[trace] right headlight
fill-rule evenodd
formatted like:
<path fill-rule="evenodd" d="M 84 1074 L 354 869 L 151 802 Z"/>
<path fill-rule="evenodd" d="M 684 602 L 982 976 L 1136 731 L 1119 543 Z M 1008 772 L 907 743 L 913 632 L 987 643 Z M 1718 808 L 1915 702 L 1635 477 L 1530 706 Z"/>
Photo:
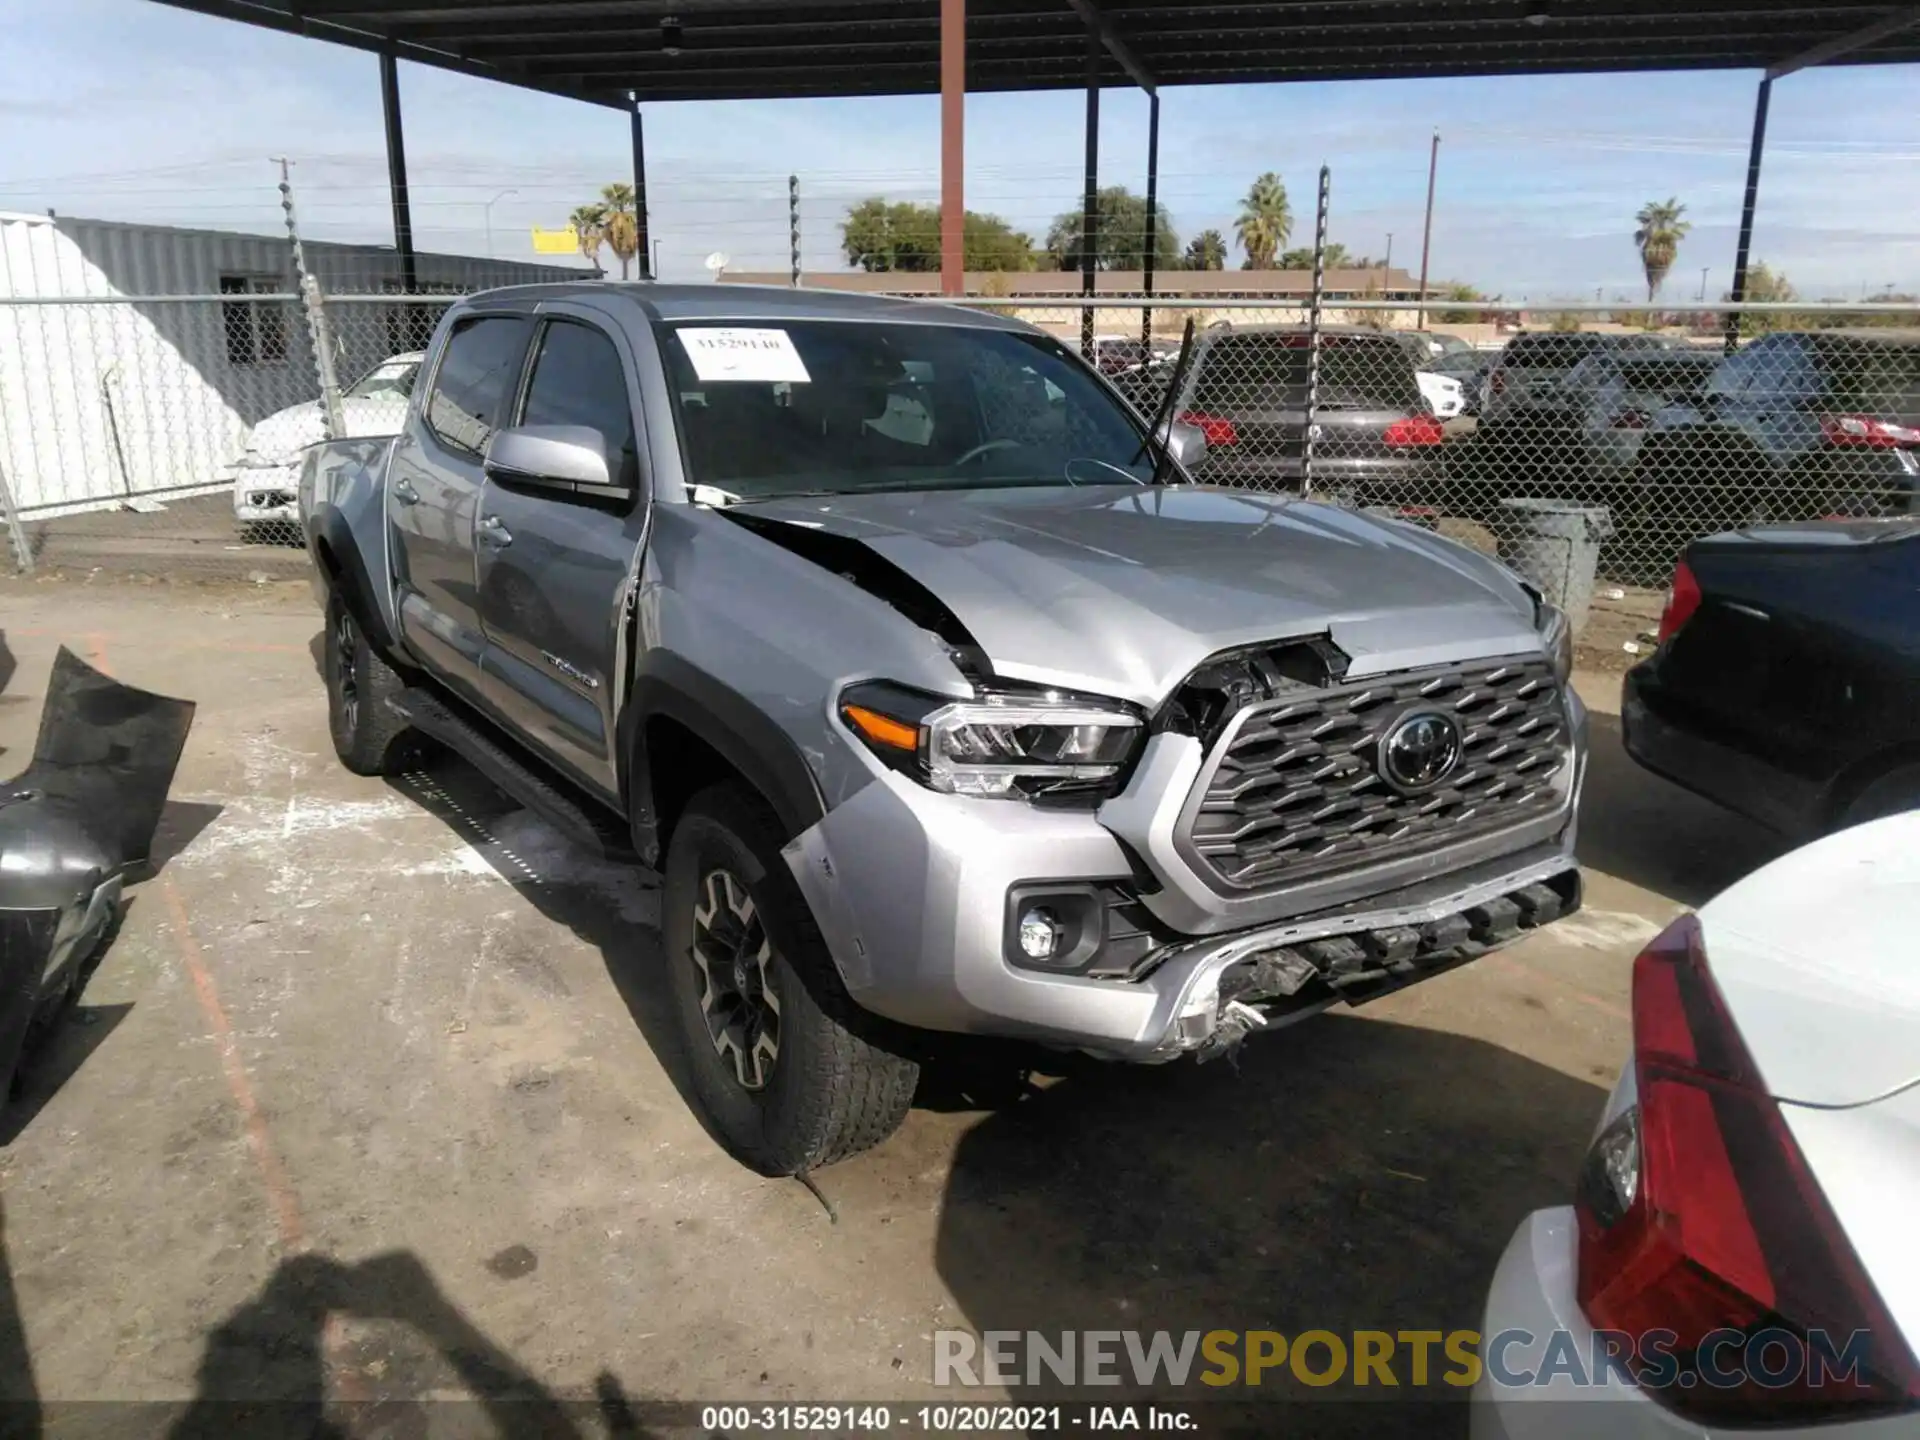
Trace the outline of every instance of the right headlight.
<path fill-rule="evenodd" d="M 880 682 L 848 686 L 837 703 L 841 719 L 881 761 L 941 793 L 997 798 L 1100 797 L 1110 792 L 1135 753 L 1145 730 L 1140 717 L 1114 704 L 1046 691 L 992 691 L 972 701 L 955 701 Z"/>

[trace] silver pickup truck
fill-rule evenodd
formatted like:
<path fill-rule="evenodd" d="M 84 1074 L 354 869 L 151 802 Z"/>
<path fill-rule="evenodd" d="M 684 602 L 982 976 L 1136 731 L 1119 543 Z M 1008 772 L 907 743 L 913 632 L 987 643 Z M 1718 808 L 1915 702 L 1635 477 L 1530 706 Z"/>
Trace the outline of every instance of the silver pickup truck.
<path fill-rule="evenodd" d="M 941 1035 L 999 1036 L 1131 1062 L 1211 1056 L 1337 1003 L 1358 1004 L 1486 952 L 1580 904 L 1573 843 L 1586 733 L 1564 618 L 1499 564 L 1414 526 L 1296 499 L 1190 484 L 1204 440 L 1177 420 L 1144 418 L 1060 342 L 1018 321 L 961 308 L 794 290 L 590 282 L 498 290 L 454 304 L 438 328 L 397 438 L 336 441 L 308 452 L 299 500 L 322 604 L 332 739 L 349 769 L 380 774 L 421 734 L 461 752 L 511 795 L 575 835 L 662 872 L 666 976 L 698 1099 L 733 1153 L 768 1174 L 804 1171 L 879 1143 L 899 1124 Z"/>

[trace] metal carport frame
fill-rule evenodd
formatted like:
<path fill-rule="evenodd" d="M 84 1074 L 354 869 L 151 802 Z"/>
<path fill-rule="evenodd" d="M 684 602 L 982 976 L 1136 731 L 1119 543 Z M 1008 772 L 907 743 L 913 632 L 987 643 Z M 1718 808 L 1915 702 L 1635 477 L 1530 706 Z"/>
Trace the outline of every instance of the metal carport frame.
<path fill-rule="evenodd" d="M 624 110 L 631 116 L 642 275 L 650 273 L 640 105 L 663 100 L 942 93 L 942 268 L 950 291 L 962 284 L 963 93 L 1089 87 L 1089 124 L 1096 118 L 1098 84 L 1130 80 L 1151 95 L 1148 186 L 1157 199 L 1158 87 L 1210 83 L 1744 68 L 1762 71 L 1733 292 L 1742 298 L 1772 80 L 1810 64 L 1920 61 L 1920 11 L 1909 5 L 1823 0 L 1184 0 L 974 0 L 969 14 L 962 0 L 158 0 L 181 8 L 371 50 L 381 56 L 397 246 L 405 268 L 412 252 L 394 61 L 403 59 Z M 1089 135 L 1089 214 L 1093 213 L 1096 150 Z"/>

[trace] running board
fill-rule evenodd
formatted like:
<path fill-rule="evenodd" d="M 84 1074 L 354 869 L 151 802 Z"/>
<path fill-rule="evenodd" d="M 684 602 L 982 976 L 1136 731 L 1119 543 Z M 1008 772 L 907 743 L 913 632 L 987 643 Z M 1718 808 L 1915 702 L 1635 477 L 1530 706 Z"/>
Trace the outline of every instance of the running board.
<path fill-rule="evenodd" d="M 638 857 L 623 821 L 567 783 L 540 773 L 507 742 L 457 712 L 431 690 L 411 685 L 390 701 L 392 708 L 412 726 L 466 759 L 498 788 L 575 841 L 592 848 L 609 860 L 637 862 Z"/>

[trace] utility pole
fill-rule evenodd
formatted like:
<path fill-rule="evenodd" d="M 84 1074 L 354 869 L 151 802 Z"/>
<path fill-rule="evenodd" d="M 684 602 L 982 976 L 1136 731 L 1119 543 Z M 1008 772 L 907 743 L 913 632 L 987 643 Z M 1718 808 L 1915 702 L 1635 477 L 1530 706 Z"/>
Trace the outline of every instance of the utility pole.
<path fill-rule="evenodd" d="M 797 175 L 790 174 L 788 182 L 790 245 L 790 285 L 797 289 L 801 283 L 801 258 L 799 196 Z"/>
<path fill-rule="evenodd" d="M 1701 283 L 1698 298 L 1699 303 L 1704 303 L 1706 297 L 1707 283 L 1710 267 L 1703 265 Z"/>
<path fill-rule="evenodd" d="M 1416 329 L 1425 329 L 1431 238 L 1437 171 L 1437 159 L 1441 141 L 1440 132 L 1436 129 L 1432 137 L 1419 288 L 1419 309 Z"/>
<path fill-rule="evenodd" d="M 343 408 L 334 363 L 332 340 L 318 282 L 307 269 L 297 224 L 290 174 L 291 160 L 285 157 L 269 157 L 279 166 L 281 179 L 279 185 L 296 274 L 308 318 L 327 439 L 338 439 L 344 436 Z"/>
<path fill-rule="evenodd" d="M 1381 286 L 1382 299 L 1386 297 L 1390 282 L 1391 265 L 1394 237 L 1393 232 L 1387 232 L 1385 256 L 1382 267 Z"/>

